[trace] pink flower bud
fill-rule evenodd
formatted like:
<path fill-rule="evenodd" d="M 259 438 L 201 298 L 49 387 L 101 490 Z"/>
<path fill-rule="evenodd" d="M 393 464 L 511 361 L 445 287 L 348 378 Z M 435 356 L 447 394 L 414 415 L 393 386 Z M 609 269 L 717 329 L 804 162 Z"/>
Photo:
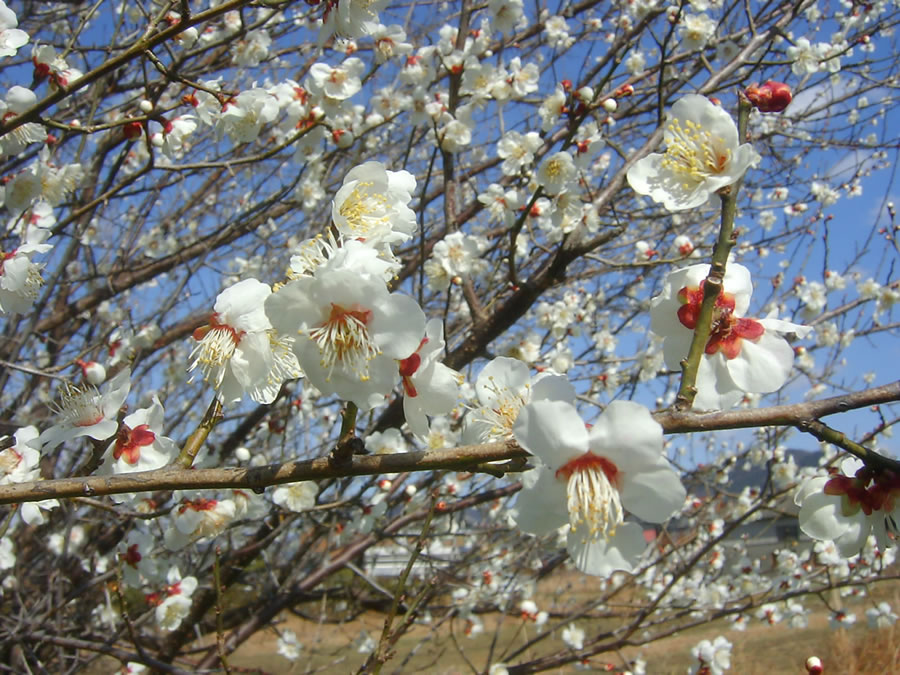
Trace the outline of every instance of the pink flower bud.
<path fill-rule="evenodd" d="M 761 86 L 755 84 L 748 86 L 744 93 L 750 101 L 759 111 L 764 113 L 773 112 L 782 112 L 790 103 L 792 99 L 791 91 L 787 84 L 770 80 Z"/>

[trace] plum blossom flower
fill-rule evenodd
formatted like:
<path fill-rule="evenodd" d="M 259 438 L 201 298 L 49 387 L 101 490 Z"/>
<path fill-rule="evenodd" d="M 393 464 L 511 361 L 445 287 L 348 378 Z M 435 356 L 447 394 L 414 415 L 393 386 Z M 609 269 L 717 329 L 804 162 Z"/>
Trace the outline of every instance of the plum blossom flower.
<path fill-rule="evenodd" d="M 730 669 L 732 644 L 723 636 L 718 636 L 712 641 L 705 639 L 692 648 L 691 653 L 699 662 L 699 666 L 692 667 L 690 673 L 707 673 L 711 675 L 721 675 L 726 671 Z"/>
<path fill-rule="evenodd" d="M 148 408 L 139 409 L 125 417 L 119 426 L 114 442 L 110 445 L 100 470 L 103 474 L 116 474 L 159 469 L 173 461 L 178 454 L 179 448 L 172 439 L 162 435 L 164 412 L 158 398 L 154 396 L 152 405 Z M 130 495 L 114 495 L 113 499 L 117 501 L 128 499 Z"/>
<path fill-rule="evenodd" d="M 426 438 L 429 434 L 427 415 L 439 415 L 449 412 L 456 403 L 459 395 L 460 375 L 452 369 L 438 361 L 444 351 L 443 326 L 441 319 L 428 320 L 425 330 L 425 336 L 416 351 L 398 363 L 404 392 L 403 406 L 406 421 L 413 433 L 422 438 Z"/>
<path fill-rule="evenodd" d="M 272 498 L 274 503 L 289 511 L 296 512 L 300 512 L 308 510 L 315 506 L 316 498 L 318 491 L 318 487 L 315 482 L 309 481 L 292 483 L 279 486 L 273 492 Z"/>
<path fill-rule="evenodd" d="M 356 38 L 374 33 L 380 24 L 378 12 L 386 6 L 387 0 L 331 0 L 327 4 L 319 37 L 320 46 L 333 34 L 347 38 Z"/>
<path fill-rule="evenodd" d="M 362 87 L 361 76 L 365 69 L 365 64 L 358 58 L 352 57 L 344 60 L 339 66 L 332 66 L 322 63 L 316 63 L 311 66 L 309 73 L 310 80 L 309 89 L 337 101 L 341 101 L 349 98 L 358 92 Z"/>
<path fill-rule="evenodd" d="M 332 203 L 332 218 L 337 229 L 347 239 L 362 239 L 370 246 L 377 248 L 381 246 L 405 242 L 411 238 L 417 227 L 415 214 L 408 205 L 416 188 L 415 178 L 407 171 L 388 171 L 381 162 L 371 161 L 354 168 L 346 176 Z"/>
<path fill-rule="evenodd" d="M 464 438 L 467 443 L 489 442 L 510 439 L 513 435 L 513 427 L 522 408 L 531 401 L 550 400 L 574 403 L 576 390 L 564 376 L 544 372 L 533 379 L 528 366 L 518 359 L 499 356 L 486 365 L 479 374 L 475 383 L 475 390 L 479 405 L 467 415 Z"/>
<path fill-rule="evenodd" d="M 43 283 L 41 272 L 43 264 L 32 262 L 31 255 L 49 251 L 53 246 L 43 243 L 50 231 L 39 227 L 29 227 L 26 231 L 23 243 L 11 251 L 5 252 L 0 249 L 0 313 L 25 313 L 29 311 Z"/>
<path fill-rule="evenodd" d="M 509 34 L 527 26 L 527 19 L 524 12 L 524 4 L 523 0 L 489 0 L 487 7 L 491 20 L 492 27 L 497 31 L 505 34 Z"/>
<path fill-rule="evenodd" d="M 543 142 L 537 132 L 530 132 L 523 134 L 516 131 L 508 131 L 497 144 L 497 155 L 505 160 L 500 168 L 505 175 L 517 175 L 522 168 L 530 165 L 534 159 L 534 154 L 541 146 Z"/>
<path fill-rule="evenodd" d="M 170 550 L 175 551 L 180 550 L 193 541 L 214 537 L 224 530 L 236 516 L 236 503 L 230 499 L 198 498 L 192 500 L 184 499 L 174 512 L 174 527 L 167 528 L 164 535 L 165 546 Z"/>
<path fill-rule="evenodd" d="M 283 381 L 301 376 L 299 365 L 291 349 L 294 340 L 290 335 L 280 334 L 274 330 L 265 313 L 264 302 L 272 294 L 269 286 L 255 279 L 245 279 L 226 289 L 217 296 L 213 314 L 208 324 L 194 331 L 193 337 L 198 343 L 192 351 L 189 372 L 198 367 L 205 381 L 211 381 L 223 403 L 239 402 L 245 392 L 257 403 L 270 403 L 276 399 Z"/>
<path fill-rule="evenodd" d="M 155 617 L 159 626 L 162 630 L 169 631 L 175 630 L 188 615 L 190 611 L 192 603 L 191 597 L 198 584 L 196 578 L 192 576 L 182 577 L 177 567 L 172 567 L 167 575 L 168 585 L 161 592 L 147 595 L 148 603 L 156 605 Z"/>
<path fill-rule="evenodd" d="M 522 490 L 518 498 L 517 525 L 526 532 L 538 535 L 546 534 L 569 522 L 567 548 L 577 568 L 588 574 L 607 575 L 616 570 L 631 571 L 645 548 L 642 527 L 635 522 L 624 523 L 626 510 L 647 522 L 663 522 L 679 510 L 684 502 L 686 492 L 678 476 L 663 454 L 662 428 L 642 405 L 627 401 L 612 401 L 589 431 L 574 406 L 562 401 L 533 401 L 521 410 L 513 430 L 516 441 L 541 461 L 536 482 Z"/>
<path fill-rule="evenodd" d="M 556 195 L 565 190 L 576 177 L 576 166 L 571 155 L 565 151 L 560 151 L 544 159 L 539 168 L 536 177 L 538 184 L 542 186 L 547 194 Z"/>
<path fill-rule="evenodd" d="M 299 641 L 295 632 L 290 630 L 282 630 L 277 641 L 277 653 L 290 661 L 296 661 L 300 656 L 302 645 Z"/>
<path fill-rule="evenodd" d="M 396 293 L 389 293 L 382 278 L 344 267 L 336 257 L 316 269 L 313 276 L 303 277 L 286 285 L 266 300 L 265 310 L 276 329 L 285 334 L 298 334 L 293 349 L 308 380 L 322 392 L 336 394 L 366 410 L 381 402 L 393 387 L 397 377 L 396 361 L 407 357 L 418 347 L 424 334 L 425 314 L 412 298 Z"/>
<path fill-rule="evenodd" d="M 900 478 L 891 471 L 874 471 L 852 456 L 842 459 L 839 470 L 826 477 L 815 477 L 802 484 L 797 490 L 794 501 L 801 508 L 798 517 L 801 530 L 813 539 L 833 542 L 841 556 L 846 558 L 858 554 L 866 544 L 870 534 L 875 534 L 875 540 L 882 551 L 893 543 L 891 537 L 897 538 L 900 515 Z"/>
<path fill-rule="evenodd" d="M 693 405 L 699 409 L 723 409 L 737 404 L 745 393 L 770 393 L 784 385 L 793 366 L 794 350 L 780 334 L 793 333 L 803 338 L 810 332 L 809 328 L 773 318 L 753 319 L 743 317 L 749 307 L 752 286 L 749 269 L 733 263 L 727 266 L 722 291 L 715 302 L 711 332 L 697 374 L 697 395 Z M 672 272 L 666 279 L 662 293 L 651 301 L 651 330 L 664 338 L 663 353 L 667 367 L 680 369 L 680 363 L 688 354 L 703 297 L 703 286 L 710 267 L 703 263 Z"/>
<path fill-rule="evenodd" d="M 256 88 L 240 92 L 236 97 L 226 102 L 216 122 L 217 135 L 220 140 L 226 134 L 235 144 L 252 142 L 258 137 L 262 127 L 274 120 L 278 114 L 279 110 L 277 99 L 264 89 Z M 185 135 L 181 134 L 179 139 Z"/>
<path fill-rule="evenodd" d="M 674 104 L 664 131 L 665 153 L 654 153 L 637 161 L 627 172 L 628 182 L 637 193 L 647 195 L 670 211 L 680 211 L 699 207 L 706 203 L 712 193 L 739 180 L 750 166 L 756 166 L 761 156 L 747 143 L 739 145 L 737 127 L 728 113 L 705 97 L 698 95 L 686 95 Z"/>
<path fill-rule="evenodd" d="M 91 385 L 77 386 L 65 383 L 60 402 L 55 408 L 60 422 L 41 433 L 38 440 L 43 450 L 48 451 L 62 443 L 83 436 L 88 436 L 96 440 L 105 440 L 116 434 L 118 427 L 116 417 L 130 390 L 130 369 L 124 369 L 106 383 L 101 392 Z"/>

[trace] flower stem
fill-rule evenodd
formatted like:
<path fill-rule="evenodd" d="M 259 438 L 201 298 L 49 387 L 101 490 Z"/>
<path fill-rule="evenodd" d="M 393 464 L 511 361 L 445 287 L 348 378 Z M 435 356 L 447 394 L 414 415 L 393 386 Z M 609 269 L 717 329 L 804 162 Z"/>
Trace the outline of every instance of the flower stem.
<path fill-rule="evenodd" d="M 734 222 L 736 213 L 737 195 L 743 179 L 741 178 L 733 184 L 720 189 L 718 193 L 721 199 L 721 225 L 718 238 L 713 251 L 710 270 L 703 287 L 704 294 L 687 358 L 681 361 L 682 375 L 681 382 L 674 406 L 676 410 L 683 411 L 690 410 L 697 394 L 696 383 L 700 363 L 710 336 L 715 302 L 722 290 L 728 257 L 737 240 L 734 234 Z M 740 92 L 738 114 L 738 137 L 741 141 L 746 137 L 748 122 L 752 104 Z"/>
<path fill-rule="evenodd" d="M 209 434 L 222 417 L 222 405 L 216 396 L 209 406 L 203 418 L 197 428 L 188 439 L 175 462 L 186 469 L 191 467 L 196 457 L 206 440 Z"/>

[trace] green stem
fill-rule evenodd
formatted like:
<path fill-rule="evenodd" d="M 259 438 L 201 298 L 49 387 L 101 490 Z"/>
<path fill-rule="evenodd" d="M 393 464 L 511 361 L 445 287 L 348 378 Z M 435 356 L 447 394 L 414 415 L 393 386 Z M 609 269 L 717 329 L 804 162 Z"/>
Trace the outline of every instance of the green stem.
<path fill-rule="evenodd" d="M 197 428 L 188 439 L 175 462 L 185 469 L 189 469 L 195 460 L 197 455 L 204 444 L 210 433 L 222 417 L 222 405 L 216 396 L 209 406 L 203 418 Z"/>
<path fill-rule="evenodd" d="M 736 182 L 717 191 L 721 199 L 721 225 L 718 238 L 713 252 L 709 274 L 704 283 L 704 294 L 687 358 L 681 361 L 682 373 L 681 382 L 674 406 L 676 410 L 685 411 L 691 409 L 697 393 L 696 383 L 699 367 L 711 332 L 715 303 L 722 289 L 728 257 L 736 241 L 734 234 L 734 223 L 737 205 L 737 197 L 743 178 Z M 745 139 L 752 104 L 740 93 L 738 116 L 738 141 Z"/>

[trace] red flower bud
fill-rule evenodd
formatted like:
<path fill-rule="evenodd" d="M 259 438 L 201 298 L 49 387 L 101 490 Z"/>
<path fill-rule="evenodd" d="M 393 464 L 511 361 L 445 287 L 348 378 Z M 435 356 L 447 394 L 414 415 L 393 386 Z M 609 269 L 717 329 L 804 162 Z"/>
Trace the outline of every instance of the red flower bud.
<path fill-rule="evenodd" d="M 122 131 L 125 138 L 129 140 L 133 140 L 139 138 L 142 133 L 142 127 L 140 122 L 136 121 L 132 121 L 127 123 L 122 127 Z"/>
<path fill-rule="evenodd" d="M 775 112 L 782 112 L 790 103 L 792 99 L 791 91 L 788 85 L 783 83 L 770 80 L 761 86 L 754 84 L 748 87 L 744 93 L 750 101 L 759 111 L 764 113 Z"/>

